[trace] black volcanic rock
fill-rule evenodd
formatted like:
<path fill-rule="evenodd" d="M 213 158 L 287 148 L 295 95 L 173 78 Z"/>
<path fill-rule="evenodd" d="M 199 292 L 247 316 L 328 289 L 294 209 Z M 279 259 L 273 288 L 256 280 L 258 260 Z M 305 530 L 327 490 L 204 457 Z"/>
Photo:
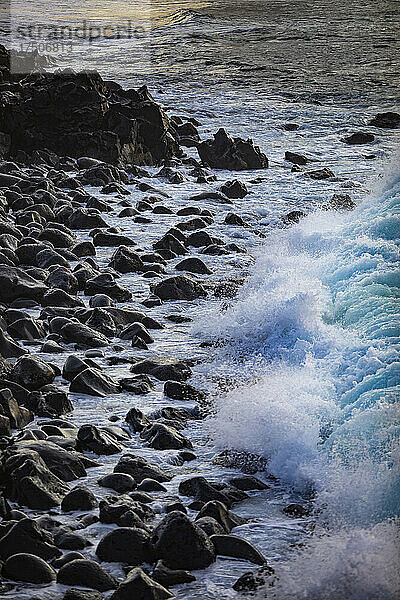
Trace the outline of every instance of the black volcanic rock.
<path fill-rule="evenodd" d="M 3 153 L 14 155 L 20 150 L 28 154 L 38 150 L 47 149 L 63 156 L 95 158 L 112 164 L 128 162 L 138 164 L 157 164 L 180 153 L 176 140 L 177 134 L 170 125 L 169 119 L 144 86 L 138 90 L 124 90 L 118 87 L 111 89 L 98 73 L 93 71 L 74 72 L 68 69 L 64 71 L 59 70 L 54 73 L 36 73 L 24 79 L 22 85 L 15 89 L 14 93 L 2 98 L 3 105 L 0 118 L 0 131 L 2 135 Z"/>
<path fill-rule="evenodd" d="M 251 140 L 244 140 L 240 138 L 233 138 L 221 127 L 214 136 L 214 140 L 207 140 L 197 145 L 197 149 L 200 157 L 203 162 L 212 168 L 236 171 L 252 169 L 262 169 L 268 167 L 268 159 Z"/>

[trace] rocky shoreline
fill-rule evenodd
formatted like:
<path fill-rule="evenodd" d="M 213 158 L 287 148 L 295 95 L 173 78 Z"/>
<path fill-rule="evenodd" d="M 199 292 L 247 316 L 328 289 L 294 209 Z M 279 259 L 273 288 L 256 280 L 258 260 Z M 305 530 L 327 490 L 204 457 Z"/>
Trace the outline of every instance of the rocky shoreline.
<path fill-rule="evenodd" d="M 194 571 L 206 568 L 220 556 L 248 561 L 249 567 L 232 587 L 244 593 L 273 582 L 274 572 L 260 551 L 233 531 L 246 521 L 231 509 L 255 493 L 272 488 L 275 482 L 264 474 L 257 478 L 257 457 L 221 455 L 219 462 L 236 468 L 228 479 L 216 481 L 196 474 L 197 441 L 189 436 L 190 425 L 206 415 L 210 391 L 197 386 L 193 377 L 201 357 L 160 353 L 160 344 L 176 327 L 185 337 L 197 305 L 209 297 L 233 299 L 245 276 L 225 279 L 227 260 L 249 264 L 250 256 L 228 233 L 244 227 L 261 240 L 264 234 L 236 212 L 236 207 L 251 191 L 237 178 L 219 183 L 213 169 L 236 171 L 268 168 L 268 158 L 251 141 L 233 137 L 221 128 L 212 139 L 201 141 L 196 120 L 167 115 L 145 88 L 126 90 L 96 73 L 36 72 L 16 77 L 9 72 L 9 51 L 0 46 L 0 337 L 1 532 L 2 593 L 21 594 L 26 583 L 34 599 L 42 596 L 31 584 L 50 587 L 54 598 L 68 600 L 126 599 L 136 596 L 145 599 L 172 598 L 174 586 L 194 582 Z M 123 415 L 120 408 L 105 415 L 101 403 L 97 422 L 74 423 L 74 399 L 82 396 L 99 399 L 122 398 L 131 405 Z M 318 181 L 335 177 L 330 169 L 308 168 L 305 156 L 287 151 L 286 158 L 294 171 Z M 355 205 L 348 194 L 335 194 L 324 208 L 349 211 Z M 283 512 L 289 518 L 307 518 L 313 508 L 307 504 L 288 503 Z M 395 112 L 377 116 L 372 127 L 399 128 L 400 118 Z M 139 398 L 153 394 L 159 399 L 158 411 L 138 409 Z M 183 202 L 174 200 L 176 185 L 198 186 Z M 300 210 L 282 215 L 282 226 L 291 226 L 305 214 Z M 348 144 L 370 143 L 371 137 L 352 137 Z M 92 533 L 98 523 L 110 526 L 107 534 Z M 125 577 L 112 575 L 109 565 L 115 563 Z M 165 453 L 171 459 L 169 468 L 158 458 Z M 153 460 L 142 457 L 140 448 L 149 449 Z M 23 59 L 40 68 L 37 56 Z M 212 259 L 218 261 L 219 274 L 209 265 Z M 185 152 L 196 148 L 199 159 Z M 203 202 L 212 202 L 212 209 L 203 207 Z M 217 225 L 221 238 L 210 229 Z M 101 474 L 94 482 L 90 472 Z"/>

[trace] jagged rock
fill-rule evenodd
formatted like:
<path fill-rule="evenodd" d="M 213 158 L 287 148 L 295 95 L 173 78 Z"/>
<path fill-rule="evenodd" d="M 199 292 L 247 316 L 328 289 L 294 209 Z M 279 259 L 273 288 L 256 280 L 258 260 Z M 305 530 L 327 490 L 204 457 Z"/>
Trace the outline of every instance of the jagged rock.
<path fill-rule="evenodd" d="M 63 499 L 61 503 L 61 510 L 68 512 L 71 511 L 88 511 L 93 509 L 97 507 L 98 503 L 96 498 L 93 493 L 90 489 L 84 486 L 77 486 L 70 491 Z"/>
<path fill-rule="evenodd" d="M 229 483 L 238 489 L 243 491 L 252 490 L 262 490 L 269 489 L 269 486 L 262 481 L 253 476 L 247 475 L 240 475 L 229 479 Z"/>
<path fill-rule="evenodd" d="M 134 479 L 131 475 L 123 473 L 111 473 L 104 476 L 98 480 L 98 484 L 103 487 L 109 488 L 121 493 L 131 491 L 136 488 L 136 483 Z"/>
<path fill-rule="evenodd" d="M 85 230 L 99 228 L 105 228 L 109 226 L 97 210 L 90 209 L 78 208 L 72 212 L 69 216 L 67 220 L 67 224 L 71 229 L 78 230 Z"/>
<path fill-rule="evenodd" d="M 259 569 L 254 572 L 250 571 L 243 574 L 239 577 L 232 587 L 236 591 L 245 594 L 249 593 L 253 595 L 258 589 L 266 585 L 268 578 L 274 574 L 274 569 L 265 564 Z"/>
<path fill-rule="evenodd" d="M 107 337 L 111 338 L 115 337 L 117 333 L 117 329 L 114 321 L 109 313 L 103 309 L 99 307 L 95 307 L 86 323 L 87 326 L 97 331 L 103 335 Z"/>
<path fill-rule="evenodd" d="M 77 256 L 77 257 L 82 258 L 80 257 L 96 256 L 96 250 L 92 242 L 88 241 L 83 241 L 78 243 L 71 248 L 71 252 Z"/>
<path fill-rule="evenodd" d="M 16 581 L 21 581 L 31 583 L 41 584 L 50 583 L 56 580 L 56 572 L 41 558 L 32 554 L 24 553 L 19 553 L 8 558 L 5 563 L 1 574 L 8 579 Z"/>
<path fill-rule="evenodd" d="M 144 521 L 154 516 L 154 511 L 146 505 L 134 500 L 130 496 L 124 495 L 118 496 L 108 496 L 100 502 L 99 518 L 102 523 L 114 523 L 121 527 L 135 527 L 144 528 Z"/>
<path fill-rule="evenodd" d="M 136 456 L 132 454 L 127 454 L 122 456 L 117 464 L 114 468 L 114 473 L 126 473 L 132 476 L 137 483 L 139 483 L 148 477 L 157 480 L 155 481 L 164 482 L 168 481 L 172 478 L 157 465 L 151 463 L 142 457 Z"/>
<path fill-rule="evenodd" d="M 260 150 L 250 139 L 246 141 L 239 138 L 233 138 L 221 127 L 214 136 L 214 140 L 207 140 L 199 144 L 197 148 L 200 158 L 204 163 L 212 168 L 234 170 L 262 169 L 268 167 L 268 159 Z"/>
<path fill-rule="evenodd" d="M 128 391 L 137 395 L 144 395 L 151 392 L 154 388 L 154 387 L 150 379 L 147 375 L 138 375 L 135 377 L 131 377 L 122 379 L 119 383 L 124 390 Z"/>
<path fill-rule="evenodd" d="M 18 442 L 17 450 L 23 454 L 33 451 L 39 455 L 44 462 L 47 468 L 57 477 L 64 481 L 71 481 L 86 476 L 86 472 L 82 457 L 75 453 L 69 452 L 58 445 L 48 440 L 37 440 L 39 441 Z"/>
<path fill-rule="evenodd" d="M 112 455 L 121 452 L 122 448 L 120 444 L 116 442 L 112 436 L 106 432 L 100 430 L 93 425 L 86 424 L 80 427 L 77 437 L 79 448 L 83 451 L 90 451 L 100 455 Z"/>
<path fill-rule="evenodd" d="M 62 600 L 104 600 L 104 595 L 97 591 L 92 591 L 74 588 L 69 588 L 65 593 Z"/>
<path fill-rule="evenodd" d="M 221 187 L 221 192 L 229 198 L 234 199 L 241 199 L 245 197 L 248 193 L 246 185 L 242 182 L 236 179 L 229 181 L 225 182 Z"/>
<path fill-rule="evenodd" d="M 142 411 L 134 407 L 128 411 L 125 420 L 131 428 L 135 433 L 140 432 L 146 427 L 150 425 L 150 421 L 147 418 Z"/>
<path fill-rule="evenodd" d="M 283 509 L 284 514 L 294 517 L 298 517 L 298 518 L 310 516 L 311 512 L 309 508 L 300 504 L 296 503 L 292 503 L 287 506 Z"/>
<path fill-rule="evenodd" d="M 234 213 L 231 212 L 226 215 L 225 220 L 224 219 L 225 224 L 236 226 L 246 227 L 248 226 L 244 220 L 238 215 Z"/>
<path fill-rule="evenodd" d="M 200 518 L 196 518 L 196 522 L 197 526 L 201 528 L 208 536 L 219 534 L 225 534 L 226 532 L 224 528 L 220 524 L 220 523 L 213 518 L 208 516 L 205 516 Z"/>
<path fill-rule="evenodd" d="M 162 600 L 173 597 L 174 595 L 157 582 L 152 579 L 140 568 L 135 568 L 129 572 L 125 581 L 120 584 L 116 592 L 114 592 L 110 598 L 110 600 L 131 600 L 133 597 L 142 600 Z"/>
<path fill-rule="evenodd" d="M 154 556 L 149 534 L 143 529 L 132 527 L 120 527 L 107 533 L 100 541 L 95 552 L 101 561 L 110 562 L 123 562 L 135 566 L 146 562 L 150 563 L 153 562 Z"/>
<path fill-rule="evenodd" d="M 12 358 L 19 357 L 27 353 L 27 350 L 23 348 L 17 344 L 7 335 L 0 329 L 0 355 L 3 359 L 6 358 Z M 11 365 L 9 365 L 9 369 L 11 372 Z"/>
<path fill-rule="evenodd" d="M 154 340 L 146 328 L 142 323 L 132 323 L 122 330 L 119 336 L 122 339 L 131 339 L 136 336 L 142 339 L 145 343 L 150 344 L 154 342 Z"/>
<path fill-rule="evenodd" d="M 30 340 L 40 339 L 45 337 L 46 333 L 45 329 L 42 323 L 29 317 L 25 318 L 18 319 L 9 324 L 7 328 L 7 332 L 13 339 L 18 340 Z"/>
<path fill-rule="evenodd" d="M 188 253 L 188 251 L 180 240 L 171 233 L 167 233 L 158 241 L 153 244 L 153 248 L 159 251 L 163 250 L 167 250 L 173 253 L 173 255 L 183 255 Z"/>
<path fill-rule="evenodd" d="M 304 176 L 314 180 L 322 180 L 329 179 L 335 177 L 335 176 L 334 172 L 330 169 L 326 167 L 323 168 L 307 171 L 304 174 Z"/>
<path fill-rule="evenodd" d="M 68 268 L 69 264 L 67 259 L 59 253 L 54 250 L 49 248 L 50 249 L 44 249 L 36 254 L 36 265 L 42 269 L 46 269 L 52 266 L 62 266 Z"/>
<path fill-rule="evenodd" d="M 54 269 L 53 269 L 46 279 L 46 284 L 52 287 L 61 289 L 70 294 L 76 294 L 78 290 L 78 282 L 76 278 L 70 270 L 63 267 L 59 267 Z"/>
<path fill-rule="evenodd" d="M 81 307 L 85 307 L 84 303 L 82 299 L 72 295 L 61 289 L 56 289 L 52 288 L 43 295 L 43 297 L 40 304 L 44 307 L 53 306 L 70 308 Z"/>
<path fill-rule="evenodd" d="M 173 449 L 193 448 L 192 444 L 189 439 L 188 439 L 175 429 L 173 427 L 169 427 L 161 423 L 153 423 L 143 430 L 140 437 L 145 440 L 150 447 L 160 450 Z"/>
<path fill-rule="evenodd" d="M 156 557 L 165 561 L 170 568 L 188 570 L 205 568 L 211 564 L 215 559 L 214 548 L 207 535 L 184 514 L 178 510 L 167 514 L 154 530 L 151 539 L 154 549 Z"/>
<path fill-rule="evenodd" d="M 323 205 L 322 209 L 323 208 L 327 210 L 352 210 L 356 207 L 356 203 L 352 199 L 350 195 L 346 194 L 334 194 L 330 200 L 330 201 Z"/>
<path fill-rule="evenodd" d="M 213 535 L 210 539 L 214 546 L 216 554 L 226 556 L 247 560 L 256 564 L 262 565 L 267 561 L 258 550 L 249 542 L 240 537 L 229 534 L 230 535 Z"/>
<path fill-rule="evenodd" d="M 172 380 L 175 381 L 183 381 L 189 378 L 192 374 L 191 370 L 184 361 L 170 357 L 154 357 L 142 360 L 132 365 L 131 372 L 141 374 L 139 373 L 150 375 L 162 381 Z"/>
<path fill-rule="evenodd" d="M 0 408 L 2 416 L 4 415 L 8 420 L 8 426 L 7 428 L 7 422 L 5 422 L 6 431 L 10 427 L 13 429 L 23 429 L 27 424 L 33 420 L 33 417 L 29 411 L 24 408 L 19 406 L 10 389 L 6 388 L 0 390 Z"/>
<path fill-rule="evenodd" d="M 30 276 L 21 269 L 16 267 L 12 267 L 0 264 L 0 301 L 8 304 L 19 298 L 25 298 L 35 300 L 39 302 L 47 290 L 47 286 Z"/>
<path fill-rule="evenodd" d="M 4 536 L 0 538 L 0 556 L 3 561 L 16 554 L 23 553 L 28 553 L 39 557 L 45 560 L 49 560 L 61 555 L 60 550 L 53 545 L 53 538 L 49 533 L 41 529 L 37 523 L 33 520 L 28 518 L 23 518 L 12 526 Z"/>
<path fill-rule="evenodd" d="M 117 588 L 118 584 L 116 579 L 109 574 L 104 568 L 95 561 L 84 559 L 78 559 L 67 563 L 59 571 L 57 577 L 57 582 L 66 585 L 77 585 L 101 591 L 106 591 Z"/>
<path fill-rule="evenodd" d="M 28 356 L 23 356 L 18 359 L 13 368 L 11 374 L 13 380 L 20 385 L 31 390 L 35 390 L 54 381 L 55 376 L 55 372 L 52 368 L 39 358 Z"/>
<path fill-rule="evenodd" d="M 295 210 L 296 211 L 292 211 L 281 218 L 283 223 L 286 225 L 290 225 L 299 223 L 301 218 L 305 217 L 307 215 L 303 211 L 299 211 Z"/>
<path fill-rule="evenodd" d="M 205 288 L 199 283 L 190 279 L 182 275 L 171 277 L 157 284 L 152 290 L 154 294 L 164 300 L 193 300 L 207 295 Z"/>

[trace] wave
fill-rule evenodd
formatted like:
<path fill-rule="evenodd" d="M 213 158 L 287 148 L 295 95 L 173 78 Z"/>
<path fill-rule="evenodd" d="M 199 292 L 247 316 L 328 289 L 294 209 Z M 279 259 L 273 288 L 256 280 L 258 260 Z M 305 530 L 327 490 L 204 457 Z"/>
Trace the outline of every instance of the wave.
<path fill-rule="evenodd" d="M 256 261 L 253 271 L 234 303 L 223 311 L 216 305 L 197 327 L 198 335 L 225 342 L 215 363 L 221 372 L 227 371 L 238 380 L 238 387 L 219 397 L 208 424 L 217 448 L 231 447 L 260 454 L 268 459 L 268 470 L 300 492 L 315 492 L 319 524 L 329 528 L 329 538 L 316 536 L 312 547 L 292 565 L 294 572 L 319 553 L 329 571 L 331 548 L 342 548 L 332 536 L 338 536 L 344 546 L 359 538 L 378 547 L 382 540 L 377 533 L 398 535 L 398 523 L 393 521 L 400 511 L 400 279 L 399 275 L 400 195 L 400 178 L 392 174 L 377 183 L 374 190 L 352 213 L 318 212 L 310 215 L 292 229 L 271 233 Z M 313 568 L 314 585 L 301 598 L 395 598 L 382 591 L 352 595 L 349 588 L 346 596 L 321 594 L 321 580 Z M 399 590 L 400 583 L 392 578 L 391 588 Z M 329 576 L 326 572 L 326 590 L 330 589 Z M 280 598 L 293 597 L 281 593 Z"/>

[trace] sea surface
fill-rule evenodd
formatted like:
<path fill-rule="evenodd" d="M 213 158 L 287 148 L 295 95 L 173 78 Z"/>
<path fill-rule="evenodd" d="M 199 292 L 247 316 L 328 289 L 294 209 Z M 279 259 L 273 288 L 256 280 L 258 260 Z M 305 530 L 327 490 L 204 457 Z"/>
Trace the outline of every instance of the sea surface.
<path fill-rule="evenodd" d="M 400 343 L 400 287 L 399 264 L 400 209 L 399 131 L 375 129 L 367 121 L 378 112 L 400 109 L 399 1 L 295 1 L 121 2 L 95 0 L 59 2 L 11 0 L 9 16 L 3 8 L 0 32 L 10 42 L 10 22 L 87 22 L 103 26 L 131 19 L 146 31 L 140 40 L 97 40 L 57 54 L 58 65 L 99 69 L 104 76 L 134 87 L 147 83 L 156 100 L 170 113 L 198 119 L 203 140 L 222 126 L 235 135 L 253 138 L 271 160 L 269 170 L 239 174 L 252 193 L 233 207 L 265 235 L 265 239 L 244 228 L 234 241 L 248 249 L 250 256 L 237 255 L 228 264 L 218 257 L 209 258 L 216 277 L 249 276 L 234 302 L 208 301 L 172 307 L 194 317 L 193 327 L 179 326 L 159 332 L 157 340 L 166 351 L 178 356 L 199 355 L 206 361 L 196 367 L 194 384 L 205 387 L 214 395 L 214 409 L 206 422 L 191 422 L 189 436 L 198 442 L 195 470 L 211 478 L 231 472 L 210 462 L 217 451 L 232 448 L 262 455 L 268 462 L 267 472 L 280 480 L 266 492 L 258 492 L 236 510 L 251 521 L 235 531 L 259 546 L 281 579 L 267 598 L 323 600 L 394 600 L 400 597 L 400 443 Z M 177 597 L 191 599 L 235 598 L 230 586 L 249 564 L 222 560 L 199 574 L 197 582 L 176 590 Z M 133 402 L 127 394 L 112 400 L 75 397 L 75 423 L 102 422 L 104 412 L 124 412 Z M 320 183 L 293 172 L 283 158 L 286 150 L 301 152 L 314 161 L 314 167 L 330 167 L 337 177 Z M 300 502 L 314 496 L 318 515 L 312 533 L 309 520 L 283 517 L 281 508 L 290 501 Z M 147 247 L 171 226 L 160 218 L 150 229 L 125 223 L 123 228 Z M 350 213 L 327 212 L 319 209 L 335 192 L 351 194 L 358 207 Z M 199 188 L 193 183 L 175 186 L 157 183 L 172 195 L 170 206 L 177 209 Z M 371 131 L 377 138 L 368 146 L 347 146 L 341 138 L 355 131 Z M 293 209 L 310 213 L 298 225 L 284 230 L 279 217 Z M 124 275 L 120 283 L 131 286 L 138 301 L 147 294 L 146 284 Z M 160 408 L 160 398 L 155 394 L 135 404 L 148 411 Z M 199 341 L 217 341 L 218 348 L 199 350 Z M 132 448 L 153 460 L 153 454 L 132 442 Z M 215 188 L 233 174 L 219 171 Z M 233 237 L 218 222 L 213 233 Z M 297 131 L 284 131 L 282 123 L 298 123 Z M 93 542 L 103 533 L 105 526 L 92 529 Z M 94 483 L 100 472 L 94 469 L 88 472 Z M 178 480 L 174 479 L 169 492 L 176 493 Z M 16 48 L 21 40 L 11 39 Z"/>

